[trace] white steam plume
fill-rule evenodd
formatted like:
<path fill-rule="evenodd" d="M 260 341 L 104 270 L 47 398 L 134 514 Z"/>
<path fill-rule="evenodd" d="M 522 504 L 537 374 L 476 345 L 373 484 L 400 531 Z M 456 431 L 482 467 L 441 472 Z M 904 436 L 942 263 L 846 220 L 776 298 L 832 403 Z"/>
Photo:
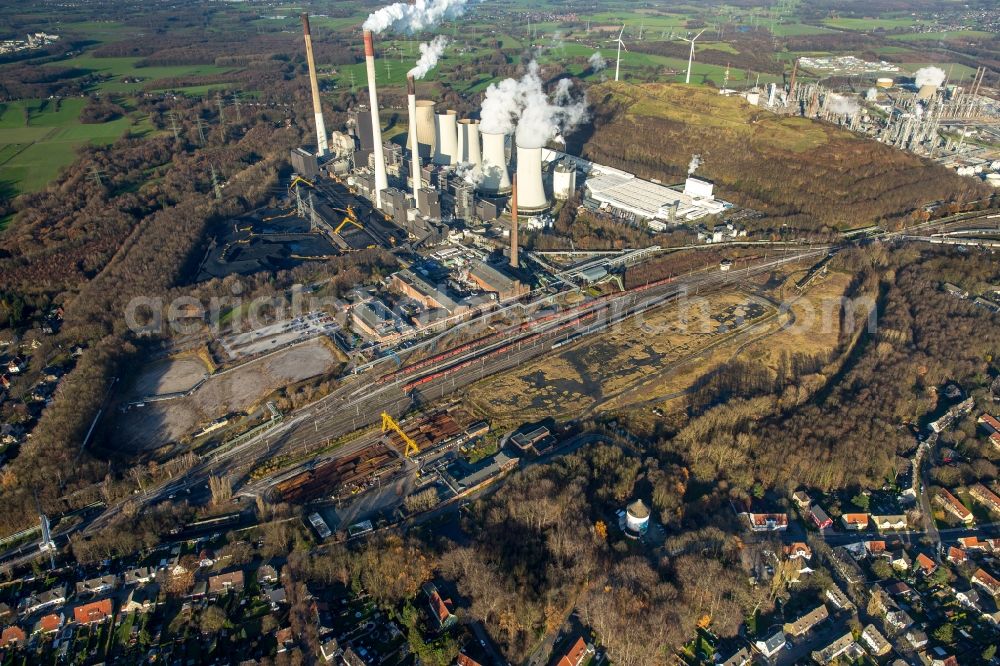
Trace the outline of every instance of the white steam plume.
<path fill-rule="evenodd" d="M 878 96 L 878 92 L 876 88 L 872 87 L 866 91 L 865 96 L 866 101 L 875 101 Z"/>
<path fill-rule="evenodd" d="M 688 175 L 693 175 L 696 170 L 697 170 L 701 163 L 701 158 L 699 154 L 694 154 L 689 164 L 688 169 Z"/>
<path fill-rule="evenodd" d="M 480 166 L 468 162 L 458 164 L 455 170 L 456 174 L 462 178 L 468 183 L 474 186 L 479 186 L 485 178 L 485 174 Z"/>
<path fill-rule="evenodd" d="M 388 30 L 396 33 L 412 34 L 436 26 L 442 21 L 457 18 L 464 14 L 468 0 L 416 0 L 415 4 L 411 5 L 405 2 L 398 2 L 380 9 L 371 14 L 363 24 L 363 28 L 377 34 Z"/>
<path fill-rule="evenodd" d="M 829 112 L 840 115 L 854 115 L 861 109 L 854 98 L 831 93 L 827 104 L 827 108 Z"/>
<path fill-rule="evenodd" d="M 439 35 L 428 43 L 420 43 L 419 48 L 421 55 L 416 64 L 407 74 L 416 79 L 422 79 L 426 76 L 428 72 L 436 66 L 445 49 L 448 44 L 448 38 Z"/>
<path fill-rule="evenodd" d="M 918 88 L 927 85 L 931 85 L 936 88 L 941 86 L 944 82 L 946 78 L 946 73 L 942 69 L 935 67 L 924 67 L 916 71 L 914 76 L 915 80 L 915 84 Z"/>
<path fill-rule="evenodd" d="M 588 63 L 591 69 L 595 73 L 603 70 L 607 66 L 607 62 L 600 52 L 601 51 L 597 51 L 589 57 Z"/>
<path fill-rule="evenodd" d="M 574 100 L 571 95 L 572 80 L 561 78 L 552 97 L 545 93 L 537 62 L 532 60 L 524 77 L 518 80 L 508 79 L 489 85 L 481 109 L 481 131 L 485 133 L 499 133 L 508 134 L 516 130 L 516 145 L 526 148 L 537 148 L 573 129 L 587 118 L 586 99 Z"/>

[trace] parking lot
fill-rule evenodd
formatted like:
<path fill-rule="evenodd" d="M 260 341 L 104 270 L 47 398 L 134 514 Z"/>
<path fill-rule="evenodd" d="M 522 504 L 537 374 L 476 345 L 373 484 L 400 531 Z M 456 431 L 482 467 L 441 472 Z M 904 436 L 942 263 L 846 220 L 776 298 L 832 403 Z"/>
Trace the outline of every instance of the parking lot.
<path fill-rule="evenodd" d="M 267 353 L 304 340 L 321 335 L 330 335 L 339 328 L 332 317 L 324 312 L 314 311 L 298 317 L 255 328 L 249 331 L 222 338 L 218 341 L 231 361 Z"/>

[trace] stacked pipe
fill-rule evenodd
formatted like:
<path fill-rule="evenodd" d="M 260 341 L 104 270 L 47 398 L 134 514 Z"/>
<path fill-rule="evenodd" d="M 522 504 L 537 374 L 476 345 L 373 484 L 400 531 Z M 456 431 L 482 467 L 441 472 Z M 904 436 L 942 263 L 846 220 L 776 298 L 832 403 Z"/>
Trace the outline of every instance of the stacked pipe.
<path fill-rule="evenodd" d="M 308 70 L 310 81 L 317 138 L 317 155 L 321 157 L 328 154 L 328 143 L 322 111 L 312 44 L 309 17 L 308 13 L 301 13 L 301 20 L 303 25 L 305 46 Z"/>
<path fill-rule="evenodd" d="M 517 174 L 515 173 L 512 184 L 511 193 L 511 222 L 510 239 L 511 243 L 510 252 L 510 266 L 516 270 L 519 266 L 519 258 L 518 253 L 519 245 L 518 234 L 519 228 L 518 205 Z"/>
<path fill-rule="evenodd" d="M 382 209 L 382 191 L 388 187 L 388 183 L 383 148 L 381 126 L 375 76 L 374 49 L 372 31 L 364 30 L 364 40 L 367 76 L 368 78 L 374 145 L 375 179 L 375 204 L 378 209 Z"/>
<path fill-rule="evenodd" d="M 421 170 L 417 129 L 415 84 L 413 76 L 407 76 L 409 127 L 408 133 L 411 150 L 411 168 L 412 186 L 414 207 L 419 208 L 419 192 L 421 185 Z"/>

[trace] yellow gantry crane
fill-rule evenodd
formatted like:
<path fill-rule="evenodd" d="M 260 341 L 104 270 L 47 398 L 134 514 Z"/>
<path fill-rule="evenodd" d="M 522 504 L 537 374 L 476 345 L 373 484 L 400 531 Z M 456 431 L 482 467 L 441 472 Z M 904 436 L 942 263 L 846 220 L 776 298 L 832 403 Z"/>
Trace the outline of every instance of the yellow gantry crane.
<path fill-rule="evenodd" d="M 334 209 L 335 211 L 344 213 L 344 219 L 334 231 L 334 233 L 340 233 L 347 224 L 352 224 L 362 231 L 365 229 L 357 217 L 352 206 L 348 206 L 348 209 Z"/>
<path fill-rule="evenodd" d="M 382 432 L 387 433 L 391 431 L 396 433 L 401 437 L 405 444 L 404 456 L 409 457 L 420 452 L 419 448 L 415 441 L 407 435 L 395 420 L 386 412 L 382 412 Z"/>

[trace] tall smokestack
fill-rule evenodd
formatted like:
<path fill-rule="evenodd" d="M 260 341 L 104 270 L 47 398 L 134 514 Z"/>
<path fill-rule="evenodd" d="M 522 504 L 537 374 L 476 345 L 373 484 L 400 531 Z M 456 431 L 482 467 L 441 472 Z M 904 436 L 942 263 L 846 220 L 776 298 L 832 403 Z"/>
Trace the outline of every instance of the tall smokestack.
<path fill-rule="evenodd" d="M 419 208 L 419 192 L 421 185 L 421 170 L 417 132 L 415 85 L 413 76 L 407 76 L 408 107 L 409 123 L 409 143 L 411 147 L 411 171 L 414 206 Z"/>
<path fill-rule="evenodd" d="M 443 166 L 452 165 L 458 163 L 457 128 L 457 112 L 453 110 L 448 110 L 436 116 L 436 146 L 434 158 L 434 163 Z"/>
<path fill-rule="evenodd" d="M 510 266 L 516 270 L 519 266 L 518 247 L 519 243 L 518 238 L 518 215 L 517 174 L 515 174 L 512 181 L 511 198 L 511 222 L 510 239 L 511 243 L 510 252 Z"/>
<path fill-rule="evenodd" d="M 313 52 L 309 17 L 307 13 L 301 13 L 303 28 L 308 70 L 310 81 L 315 123 L 317 135 L 317 155 L 324 156 L 328 154 L 328 143 L 322 111 L 318 85 L 318 81 Z"/>
<path fill-rule="evenodd" d="M 505 135 L 501 133 L 482 132 L 482 153 L 483 179 L 480 184 L 479 188 L 482 192 L 490 194 L 507 194 L 511 188 L 511 181 L 507 166 L 505 147 Z"/>
<path fill-rule="evenodd" d="M 542 148 L 525 147 L 517 146 L 517 172 L 516 176 L 520 183 L 521 189 L 520 205 L 523 210 L 533 212 L 544 210 L 550 206 L 546 197 L 542 177 Z"/>
<path fill-rule="evenodd" d="M 388 184 L 383 149 L 382 135 L 379 111 L 375 73 L 373 38 L 370 29 L 363 32 L 364 40 L 367 75 L 368 79 L 374 144 L 375 180 L 375 204 L 378 209 L 382 209 L 381 192 L 388 187 Z"/>
<path fill-rule="evenodd" d="M 796 86 L 797 70 L 799 62 L 798 58 L 796 58 L 793 65 L 793 69 L 791 74 L 788 95 L 788 99 L 791 99 L 794 93 L 795 87 Z"/>

